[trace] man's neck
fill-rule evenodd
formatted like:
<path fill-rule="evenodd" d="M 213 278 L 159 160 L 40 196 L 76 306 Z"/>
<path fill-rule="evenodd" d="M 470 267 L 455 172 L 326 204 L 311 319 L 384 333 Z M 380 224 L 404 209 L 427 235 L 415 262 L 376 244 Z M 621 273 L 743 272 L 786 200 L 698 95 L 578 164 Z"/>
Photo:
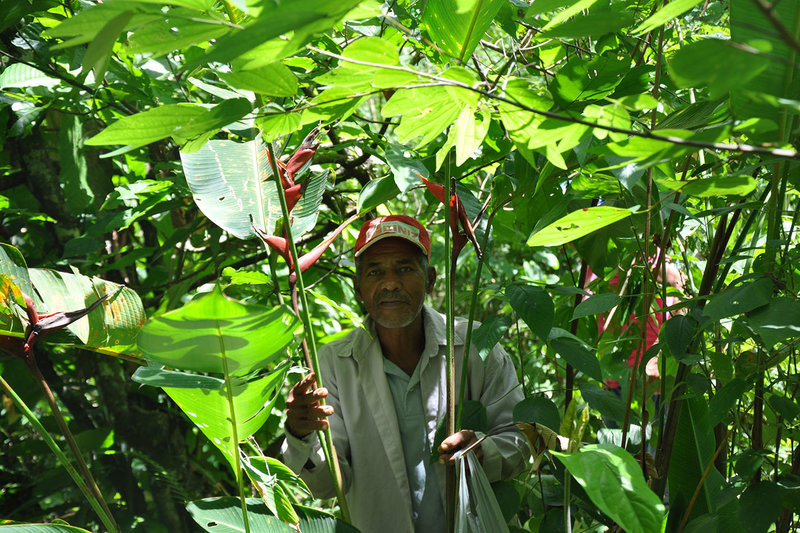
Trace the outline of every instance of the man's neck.
<path fill-rule="evenodd" d="M 409 375 L 413 373 L 425 347 L 425 337 L 423 325 L 423 312 L 411 324 L 402 328 L 384 328 L 376 324 L 376 329 L 384 357 L 388 359 L 394 363 Z"/>

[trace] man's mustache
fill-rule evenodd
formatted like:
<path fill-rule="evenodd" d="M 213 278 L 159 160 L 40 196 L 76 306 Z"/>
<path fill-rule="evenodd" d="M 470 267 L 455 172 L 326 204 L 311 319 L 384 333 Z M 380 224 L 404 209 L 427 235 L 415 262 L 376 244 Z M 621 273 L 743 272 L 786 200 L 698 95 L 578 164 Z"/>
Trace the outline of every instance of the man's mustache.
<path fill-rule="evenodd" d="M 385 301 L 399 301 L 405 303 L 411 303 L 410 298 L 403 294 L 397 291 L 389 291 L 385 290 L 380 292 L 375 296 L 374 301 L 377 303 L 381 303 Z"/>

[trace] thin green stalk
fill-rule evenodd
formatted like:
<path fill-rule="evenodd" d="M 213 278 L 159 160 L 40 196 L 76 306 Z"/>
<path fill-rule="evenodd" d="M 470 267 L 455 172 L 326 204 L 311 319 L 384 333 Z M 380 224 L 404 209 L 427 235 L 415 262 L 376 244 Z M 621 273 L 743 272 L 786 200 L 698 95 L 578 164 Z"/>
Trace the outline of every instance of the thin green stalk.
<path fill-rule="evenodd" d="M 464 402 L 466 393 L 468 372 L 468 363 L 471 344 L 473 325 L 477 308 L 477 304 L 483 261 L 483 255 L 477 257 L 478 262 L 474 279 L 470 304 L 462 367 L 459 396 L 456 414 L 455 429 L 460 430 Z M 481 245 L 481 250 L 486 250 L 494 212 L 494 211 L 487 217 L 487 225 Z"/>
<path fill-rule="evenodd" d="M 453 314 L 454 300 L 454 286 L 452 280 L 456 258 L 452 257 L 452 247 L 450 225 L 450 220 L 452 215 L 449 205 L 450 198 L 455 194 L 455 188 L 452 179 L 447 188 L 447 194 L 444 208 L 445 218 L 445 256 L 450 261 L 445 270 L 446 274 L 446 339 L 447 343 L 446 358 L 446 435 L 451 435 L 455 433 L 455 395 L 454 384 L 455 380 L 454 355 L 454 318 Z M 448 532 L 453 532 L 455 524 L 455 500 L 456 496 L 455 477 L 455 471 L 453 466 L 447 464 L 446 471 L 446 511 Z"/>
<path fill-rule="evenodd" d="M 297 291 L 300 303 L 300 317 L 303 322 L 306 340 L 318 387 L 323 387 L 323 378 L 318 359 L 316 343 L 309 314 L 308 305 L 302 273 L 299 267 L 299 257 L 291 228 L 291 220 L 276 161 L 276 157 L 271 143 L 267 143 L 269 159 L 281 206 L 286 238 L 290 251 L 296 276 Z M 343 519 L 347 522 L 351 522 L 349 508 L 344 494 L 342 477 L 335 448 L 329 427 L 323 430 L 317 431 L 333 483 Z M 321 399 L 320 403 L 325 404 Z"/>
<path fill-rule="evenodd" d="M 250 533 L 250 527 L 244 488 L 243 472 L 238 445 L 239 441 L 236 414 L 234 407 L 234 398 L 225 347 L 224 345 L 222 332 L 217 325 L 217 336 L 220 341 L 220 348 L 222 355 L 223 372 L 225 377 L 225 387 L 228 404 L 230 407 L 230 421 L 232 429 L 233 442 L 235 443 L 234 460 L 234 468 L 236 476 L 244 525 L 246 533 Z"/>
<path fill-rule="evenodd" d="M 99 501 L 97 497 L 78 472 L 60 447 L 31 410 L 17 394 L 11 386 L 0 376 L 0 386 L 11 399 L 22 413 L 26 417 L 58 459 L 85 497 L 104 525 L 110 531 L 120 531 L 113 518 Z"/>

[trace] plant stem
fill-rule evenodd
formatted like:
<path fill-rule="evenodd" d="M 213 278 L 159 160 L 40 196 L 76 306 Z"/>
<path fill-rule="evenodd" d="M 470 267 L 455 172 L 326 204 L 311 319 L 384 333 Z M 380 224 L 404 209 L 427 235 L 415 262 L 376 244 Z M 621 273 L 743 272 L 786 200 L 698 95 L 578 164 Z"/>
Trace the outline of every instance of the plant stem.
<path fill-rule="evenodd" d="M 85 481 L 86 485 L 94 496 L 97 503 L 102 509 L 105 516 L 109 519 L 111 525 L 110 529 L 116 532 L 120 531 L 119 527 L 114 520 L 108 507 L 95 481 L 84 460 L 81 452 L 71 432 L 68 427 L 65 419 L 49 386 L 38 367 L 33 352 L 24 357 L 29 369 L 38 383 L 51 409 L 57 424 L 74 456 L 81 475 Z"/>
<path fill-rule="evenodd" d="M 444 208 L 445 218 L 445 257 L 450 259 L 446 269 L 446 338 L 447 343 L 446 358 L 446 417 L 445 424 L 447 437 L 455 433 L 455 395 L 454 384 L 455 380 L 454 349 L 453 341 L 454 337 L 454 287 L 452 278 L 454 273 L 456 258 L 452 256 L 451 228 L 450 224 L 452 215 L 449 204 L 450 200 L 455 194 L 454 180 L 451 179 L 448 186 L 448 191 Z M 454 466 L 446 465 L 446 502 L 447 532 L 453 532 L 455 525 L 455 501 L 456 497 L 455 476 Z"/>
<path fill-rule="evenodd" d="M 323 387 L 323 378 L 319 364 L 315 339 L 309 314 L 308 305 L 302 274 L 299 267 L 299 258 L 291 227 L 291 222 L 288 207 L 276 162 L 277 160 L 271 143 L 266 143 L 269 154 L 269 160 L 280 200 L 286 237 L 293 263 L 296 276 L 297 291 L 300 303 L 300 317 L 303 322 L 308 349 L 318 387 Z M 342 476 L 329 426 L 325 429 L 317 432 L 319 436 L 343 519 L 347 522 L 351 522 L 350 514 L 343 488 Z M 324 405 L 324 401 L 320 399 L 320 404 Z"/>
<path fill-rule="evenodd" d="M 0 375 L 0 386 L 29 421 L 55 455 L 83 494 L 106 528 L 111 531 L 120 531 L 113 518 L 104 506 L 100 504 L 97 497 L 71 463 L 66 455 L 35 415 L 7 382 Z"/>
<path fill-rule="evenodd" d="M 250 527 L 245 494 L 244 489 L 243 470 L 239 452 L 239 442 L 236 415 L 234 404 L 234 398 L 225 347 L 222 341 L 223 334 L 217 325 L 217 336 L 220 340 L 220 348 L 222 355 L 223 372 L 225 377 L 225 388 L 227 400 L 230 410 L 230 418 L 234 447 L 234 467 L 242 512 L 242 516 L 246 533 L 250 533 Z"/>
<path fill-rule="evenodd" d="M 478 262 L 474 279 L 470 304 L 465 342 L 459 393 L 458 408 L 456 414 L 455 429 L 460 431 L 462 417 L 463 405 L 465 398 L 467 385 L 469 352 L 471 347 L 472 332 L 475 316 L 477 309 L 477 305 L 483 261 L 483 255 L 477 257 Z M 485 252 L 491 227 L 494 211 L 488 215 L 486 228 L 481 246 L 481 250 Z"/>

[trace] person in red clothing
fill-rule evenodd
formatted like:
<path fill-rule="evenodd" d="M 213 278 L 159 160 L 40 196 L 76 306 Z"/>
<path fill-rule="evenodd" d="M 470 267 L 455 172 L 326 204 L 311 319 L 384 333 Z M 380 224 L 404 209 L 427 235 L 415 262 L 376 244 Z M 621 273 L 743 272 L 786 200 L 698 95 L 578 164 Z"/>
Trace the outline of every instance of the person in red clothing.
<path fill-rule="evenodd" d="M 659 341 L 659 332 L 665 320 L 664 313 L 656 311 L 648 313 L 645 323 L 644 343 L 639 342 L 627 358 L 628 366 L 632 368 L 641 360 L 644 354 Z M 627 321 L 620 327 L 618 334 L 620 338 L 627 334 L 641 336 L 641 324 L 638 313 L 634 310 Z M 673 264 L 667 262 L 665 266 L 666 274 L 666 282 L 672 287 L 683 293 L 684 277 Z M 659 246 L 655 254 L 650 258 L 649 265 L 654 271 L 654 277 L 658 283 L 662 283 L 661 255 L 663 251 Z M 658 359 L 658 353 L 646 362 L 645 373 L 651 381 L 659 378 Z M 665 301 L 658 293 L 654 299 L 653 307 L 657 310 L 672 306 L 679 301 L 675 296 L 667 296 Z M 598 336 L 602 336 L 610 326 L 608 319 L 604 314 L 597 317 Z M 608 379 L 605 384 L 612 389 L 620 388 L 619 381 Z M 619 273 L 609 283 L 612 287 L 619 288 Z M 587 279 L 587 284 L 598 277 L 590 270 Z M 669 312 L 667 318 L 672 316 L 673 312 Z"/>

